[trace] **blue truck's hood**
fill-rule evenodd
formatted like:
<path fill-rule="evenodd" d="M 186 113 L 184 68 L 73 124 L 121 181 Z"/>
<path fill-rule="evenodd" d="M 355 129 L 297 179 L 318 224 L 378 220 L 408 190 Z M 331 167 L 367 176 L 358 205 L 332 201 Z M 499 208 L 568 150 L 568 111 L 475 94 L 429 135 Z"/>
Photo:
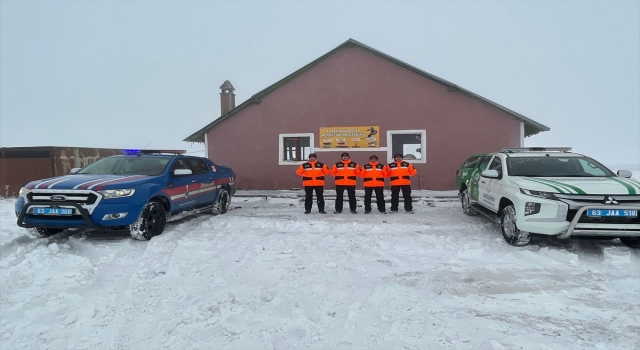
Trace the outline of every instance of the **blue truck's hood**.
<path fill-rule="evenodd" d="M 113 189 L 131 188 L 149 181 L 152 176 L 140 175 L 122 175 L 100 174 L 75 174 L 40 180 L 30 182 L 26 187 L 29 189 L 86 189 L 98 191 L 98 190 Z"/>

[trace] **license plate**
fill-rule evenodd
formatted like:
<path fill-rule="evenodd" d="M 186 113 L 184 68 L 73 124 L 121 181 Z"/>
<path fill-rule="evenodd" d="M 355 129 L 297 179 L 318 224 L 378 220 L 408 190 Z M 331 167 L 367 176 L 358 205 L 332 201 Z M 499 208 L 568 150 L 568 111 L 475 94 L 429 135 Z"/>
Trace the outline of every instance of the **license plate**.
<path fill-rule="evenodd" d="M 587 216 L 592 217 L 638 217 L 638 210 L 631 210 L 609 209 L 588 209 L 587 212 Z"/>
<path fill-rule="evenodd" d="M 32 214 L 35 215 L 72 215 L 73 213 L 73 209 L 69 208 L 33 208 Z"/>

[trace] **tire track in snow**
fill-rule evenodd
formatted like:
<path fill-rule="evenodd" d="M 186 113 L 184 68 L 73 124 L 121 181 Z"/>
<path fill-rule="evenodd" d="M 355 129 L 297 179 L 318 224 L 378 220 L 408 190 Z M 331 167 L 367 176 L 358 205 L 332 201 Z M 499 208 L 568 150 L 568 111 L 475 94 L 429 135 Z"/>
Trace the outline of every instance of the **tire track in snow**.
<path fill-rule="evenodd" d="M 193 227 L 197 227 L 201 223 L 211 218 L 211 216 L 196 216 L 185 222 L 180 222 L 168 225 L 162 235 L 154 237 L 146 244 L 146 248 L 137 260 L 124 289 L 121 296 L 121 305 L 117 310 L 112 323 L 110 331 L 116 333 L 112 346 L 119 349 L 154 348 L 154 339 L 159 335 L 154 332 L 160 315 L 157 311 L 163 297 L 163 289 L 172 287 L 161 282 L 155 283 L 154 279 L 161 278 L 166 275 L 173 257 L 173 253 L 182 241 L 188 241 Z"/>

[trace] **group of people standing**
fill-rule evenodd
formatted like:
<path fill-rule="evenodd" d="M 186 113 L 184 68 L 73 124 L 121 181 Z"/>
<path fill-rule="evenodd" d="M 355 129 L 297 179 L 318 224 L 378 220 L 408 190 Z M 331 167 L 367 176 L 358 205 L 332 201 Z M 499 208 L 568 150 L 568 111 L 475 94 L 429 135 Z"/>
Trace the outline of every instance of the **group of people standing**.
<path fill-rule="evenodd" d="M 324 188 L 324 177 L 329 174 L 334 176 L 336 189 L 335 213 L 342 213 L 344 193 L 346 190 L 349 201 L 349 208 L 352 214 L 357 214 L 355 190 L 357 177 L 362 177 L 365 191 L 364 201 L 365 207 L 365 214 L 369 214 L 372 210 L 371 201 L 373 193 L 375 193 L 378 212 L 386 213 L 383 191 L 386 177 L 390 179 L 391 191 L 391 213 L 398 213 L 399 193 L 402 192 L 404 201 L 404 208 L 407 213 L 413 213 L 411 194 L 410 177 L 418 173 L 411 164 L 403 160 L 402 154 L 394 154 L 393 162 L 387 165 L 380 164 L 376 155 L 370 156 L 368 164 L 361 166 L 351 160 L 349 154 L 345 152 L 341 154 L 341 161 L 337 162 L 329 169 L 326 164 L 319 162 L 315 153 L 309 154 L 309 160 L 298 168 L 295 174 L 302 176 L 305 193 L 305 214 L 310 214 L 313 201 L 313 193 L 315 192 L 319 213 L 326 214 L 323 194 Z"/>

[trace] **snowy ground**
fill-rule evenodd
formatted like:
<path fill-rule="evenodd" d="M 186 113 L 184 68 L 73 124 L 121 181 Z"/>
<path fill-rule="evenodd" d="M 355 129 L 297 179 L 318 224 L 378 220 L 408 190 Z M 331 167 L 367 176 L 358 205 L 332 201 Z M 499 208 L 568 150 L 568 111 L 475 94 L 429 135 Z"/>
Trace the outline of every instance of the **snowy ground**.
<path fill-rule="evenodd" d="M 16 226 L 12 199 L 0 200 L 0 348 L 5 349 L 636 349 L 640 348 L 640 251 L 627 248 L 618 241 L 574 240 L 568 243 L 541 239 L 522 249 L 504 244 L 496 225 L 483 218 L 463 216 L 453 192 L 416 191 L 416 214 L 318 214 L 304 215 L 299 197 L 284 190 L 258 197 L 235 196 L 231 211 L 222 216 L 200 215 L 169 224 L 164 234 L 147 242 L 134 241 L 125 235 L 101 232 L 61 233 L 51 238 L 39 239 Z"/>

